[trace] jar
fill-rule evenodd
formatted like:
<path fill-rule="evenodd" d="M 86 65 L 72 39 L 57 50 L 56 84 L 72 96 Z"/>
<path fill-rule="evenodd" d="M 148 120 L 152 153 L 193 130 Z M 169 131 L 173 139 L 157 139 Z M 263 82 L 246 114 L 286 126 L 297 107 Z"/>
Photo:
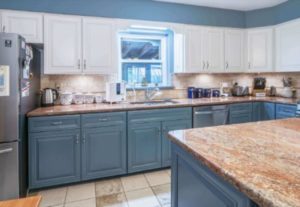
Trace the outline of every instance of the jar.
<path fill-rule="evenodd" d="M 95 99 L 95 95 L 91 94 L 85 94 L 84 101 L 85 104 L 93 104 Z"/>
<path fill-rule="evenodd" d="M 73 94 L 68 92 L 64 92 L 60 94 L 60 101 L 61 105 L 71 105 L 73 101 Z"/>
<path fill-rule="evenodd" d="M 190 99 L 194 99 L 195 97 L 195 87 L 188 87 L 187 91 L 188 95 L 189 100 Z"/>
<path fill-rule="evenodd" d="M 84 101 L 85 95 L 81 94 L 75 94 L 73 99 L 75 104 L 79 105 L 84 103 Z"/>
<path fill-rule="evenodd" d="M 211 96 L 211 89 L 204 89 L 204 94 L 203 92 L 204 95 L 203 96 L 207 98 L 210 98 Z"/>

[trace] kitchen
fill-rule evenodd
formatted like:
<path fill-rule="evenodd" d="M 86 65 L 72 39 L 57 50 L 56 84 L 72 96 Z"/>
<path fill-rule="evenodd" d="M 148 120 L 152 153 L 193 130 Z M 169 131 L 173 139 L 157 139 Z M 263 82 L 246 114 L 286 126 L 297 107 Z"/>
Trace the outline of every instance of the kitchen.
<path fill-rule="evenodd" d="M 299 176 L 300 130 L 299 116 L 300 112 L 300 45 L 300 2 L 296 0 L 257 0 L 253 1 L 197 0 L 193 1 L 173 0 L 137 0 L 67 1 L 55 2 L 47 0 L 20 2 L 16 0 L 2 0 L 0 4 L 0 130 L 0 207 L 20 197 L 19 203 L 34 198 L 40 207 L 77 206 L 93 207 L 112 206 L 178 207 L 209 206 L 299 206 L 300 200 Z"/>

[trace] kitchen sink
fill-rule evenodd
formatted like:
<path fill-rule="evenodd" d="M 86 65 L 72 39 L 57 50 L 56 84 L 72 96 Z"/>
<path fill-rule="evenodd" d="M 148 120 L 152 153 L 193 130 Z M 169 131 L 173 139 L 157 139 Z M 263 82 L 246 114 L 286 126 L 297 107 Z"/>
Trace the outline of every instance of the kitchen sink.
<path fill-rule="evenodd" d="M 130 104 L 139 104 L 148 105 L 163 104 L 175 104 L 179 102 L 169 99 L 165 99 L 167 100 L 158 100 L 144 101 L 130 102 Z"/>

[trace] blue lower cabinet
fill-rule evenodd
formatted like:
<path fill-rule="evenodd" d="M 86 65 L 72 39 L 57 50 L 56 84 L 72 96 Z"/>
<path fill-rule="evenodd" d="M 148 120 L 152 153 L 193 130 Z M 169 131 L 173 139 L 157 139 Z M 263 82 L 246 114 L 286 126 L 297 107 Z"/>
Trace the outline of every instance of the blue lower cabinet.
<path fill-rule="evenodd" d="M 49 132 L 31 133 L 29 141 L 29 188 L 31 189 L 44 187 L 64 184 L 74 182 L 80 181 L 80 136 L 80 132 L 79 128 L 74 130 L 66 130 L 55 132 Z"/>
<path fill-rule="evenodd" d="M 276 119 L 281 119 L 292 118 L 296 116 L 297 106 L 295 105 L 280 104 L 276 104 Z"/>
<path fill-rule="evenodd" d="M 252 117 L 253 121 L 257 121 L 274 120 L 275 118 L 275 103 L 267 102 L 254 102 L 253 105 L 253 115 Z"/>
<path fill-rule="evenodd" d="M 132 173 L 147 170 L 159 168 L 161 167 L 161 122 L 144 122 L 146 123 L 133 124 L 129 126 L 128 133 L 128 172 Z"/>
<path fill-rule="evenodd" d="M 172 144 L 172 190 L 171 188 L 172 207 L 220 207 L 259 207 L 244 194 L 239 191 L 233 186 L 208 168 L 204 163 L 198 161 L 190 154 L 181 148 L 174 144 Z"/>
<path fill-rule="evenodd" d="M 112 126 L 93 128 L 89 128 L 83 129 L 82 136 L 82 179 L 85 180 L 100 178 L 119 175 L 125 174 L 127 173 L 126 156 L 126 149 L 127 145 L 126 138 L 126 124 L 119 126 Z"/>
<path fill-rule="evenodd" d="M 168 132 L 171 131 L 183 129 L 187 129 L 192 128 L 192 121 L 190 120 L 175 120 L 173 121 L 166 121 L 162 123 L 163 132 L 162 143 L 162 167 L 167 167 L 171 166 L 171 142 L 168 138 Z"/>
<path fill-rule="evenodd" d="M 230 107 L 230 112 L 229 123 L 232 124 L 244 123 L 251 122 L 252 120 L 252 103 L 241 103 L 237 104 L 231 104 Z"/>

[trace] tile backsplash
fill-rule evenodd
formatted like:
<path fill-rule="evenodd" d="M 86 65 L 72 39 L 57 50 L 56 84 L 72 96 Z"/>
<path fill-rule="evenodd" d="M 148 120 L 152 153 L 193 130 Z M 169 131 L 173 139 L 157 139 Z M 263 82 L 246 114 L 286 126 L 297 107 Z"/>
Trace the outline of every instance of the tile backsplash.
<path fill-rule="evenodd" d="M 283 87 L 282 78 L 293 77 L 293 85 L 297 91 L 297 97 L 300 97 L 300 72 L 295 73 L 273 73 L 251 74 L 174 74 L 173 79 L 174 89 L 170 90 L 163 90 L 161 98 L 186 98 L 186 88 L 190 86 L 200 87 L 205 88 L 219 88 L 221 82 L 238 82 L 240 85 L 252 87 L 254 77 L 265 77 L 267 80 L 267 87 L 275 86 L 279 92 Z M 55 88 L 59 87 L 61 91 L 88 93 L 105 93 L 105 83 L 111 80 L 113 78 L 108 76 L 86 75 L 44 75 L 41 80 L 41 87 L 44 88 L 48 87 Z M 137 99 L 143 99 L 143 91 L 137 91 Z"/>

